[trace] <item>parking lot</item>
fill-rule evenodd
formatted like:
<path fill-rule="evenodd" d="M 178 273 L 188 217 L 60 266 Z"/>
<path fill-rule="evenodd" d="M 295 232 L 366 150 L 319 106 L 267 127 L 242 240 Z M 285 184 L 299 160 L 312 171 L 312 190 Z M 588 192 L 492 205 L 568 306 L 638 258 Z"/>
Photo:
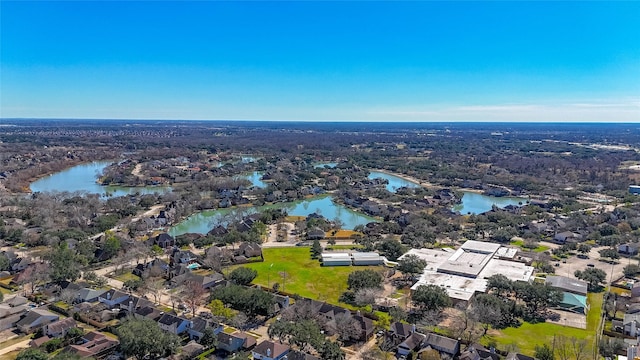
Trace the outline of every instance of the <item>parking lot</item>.
<path fill-rule="evenodd" d="M 585 260 L 576 256 L 572 256 L 562 261 L 552 262 L 552 266 L 558 264 L 555 268 L 555 274 L 572 278 L 574 278 L 574 274 L 577 269 L 582 271 L 589 267 L 590 263 L 595 268 L 601 269 L 607 273 L 606 283 L 608 283 L 623 276 L 623 268 L 630 263 L 635 263 L 634 261 L 627 258 L 622 257 L 618 259 L 618 263 L 613 265 L 599 260 L 600 256 L 598 252 L 607 247 L 593 247 Z"/>

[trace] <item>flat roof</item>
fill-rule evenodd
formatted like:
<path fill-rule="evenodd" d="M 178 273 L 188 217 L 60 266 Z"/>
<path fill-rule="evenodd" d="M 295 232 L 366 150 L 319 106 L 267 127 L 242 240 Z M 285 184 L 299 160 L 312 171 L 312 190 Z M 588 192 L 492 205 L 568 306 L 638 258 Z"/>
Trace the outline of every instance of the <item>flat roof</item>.
<path fill-rule="evenodd" d="M 451 298 L 462 300 L 469 300 L 477 290 L 479 292 L 486 292 L 487 280 L 485 279 L 475 279 L 457 275 L 431 271 L 425 271 L 417 283 L 413 285 L 411 289 L 414 290 L 421 285 L 436 285 L 445 289 Z"/>
<path fill-rule="evenodd" d="M 510 259 L 514 258 L 517 253 L 518 250 L 514 248 L 504 247 L 500 247 L 497 251 L 495 255 L 502 258 L 510 258 Z"/>
<path fill-rule="evenodd" d="M 483 253 L 479 253 L 474 251 L 470 251 L 461 247 L 445 262 L 438 267 L 438 271 L 441 272 L 461 274 L 465 276 L 477 277 L 491 259 L 493 254 Z"/>
<path fill-rule="evenodd" d="M 545 282 L 547 284 L 555 288 L 561 289 L 570 292 L 586 295 L 588 286 L 587 282 L 580 280 L 562 276 L 547 276 Z"/>
<path fill-rule="evenodd" d="M 471 240 L 467 240 L 460 248 L 465 250 L 490 254 L 494 254 L 501 246 L 500 244 Z"/>
<path fill-rule="evenodd" d="M 443 249 L 412 249 L 406 253 L 399 258 L 399 261 L 409 254 L 413 254 L 426 261 L 428 263 L 424 270 L 429 270 L 436 271 L 440 265 L 448 260 L 452 253 Z"/>
<path fill-rule="evenodd" d="M 376 259 L 380 259 L 381 257 L 378 253 L 372 252 L 355 252 L 351 254 L 354 260 Z"/>
<path fill-rule="evenodd" d="M 351 257 L 349 253 L 322 253 L 321 255 L 323 262 L 326 258 L 326 260 L 351 260 Z"/>
<path fill-rule="evenodd" d="M 533 267 L 519 262 L 497 259 L 493 258 L 478 276 L 482 278 L 487 278 L 493 275 L 501 274 L 513 281 L 521 281 L 528 282 L 533 275 L 534 269 Z"/>

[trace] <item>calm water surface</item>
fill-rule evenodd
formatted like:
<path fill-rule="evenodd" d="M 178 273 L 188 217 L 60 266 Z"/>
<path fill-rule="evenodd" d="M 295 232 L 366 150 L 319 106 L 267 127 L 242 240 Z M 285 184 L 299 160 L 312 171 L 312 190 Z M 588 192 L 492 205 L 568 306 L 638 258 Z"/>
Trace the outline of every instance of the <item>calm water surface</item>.
<path fill-rule="evenodd" d="M 382 178 L 388 180 L 388 184 L 386 185 L 386 189 L 390 192 L 395 193 L 398 189 L 402 187 L 406 187 L 411 188 L 420 187 L 419 183 L 409 181 L 397 176 L 381 172 L 371 171 L 368 177 L 370 179 Z"/>
<path fill-rule="evenodd" d="M 493 205 L 495 205 L 500 208 L 503 208 L 509 205 L 521 205 L 526 203 L 527 199 L 514 197 L 496 197 L 488 196 L 472 192 L 464 192 L 461 203 L 456 205 L 452 209 L 453 211 L 458 212 L 463 215 L 472 214 L 480 214 L 491 210 Z"/>
<path fill-rule="evenodd" d="M 270 205 L 259 207 L 247 207 L 228 209 L 222 209 L 199 212 L 189 217 L 170 229 L 169 234 L 175 236 L 186 233 L 200 233 L 205 234 L 210 230 L 219 225 L 225 225 L 244 216 L 269 208 L 285 208 L 290 216 L 307 216 L 313 213 L 317 213 L 330 220 L 339 219 L 343 224 L 343 229 L 352 229 L 359 224 L 366 225 L 367 223 L 377 221 L 376 219 L 354 211 L 338 204 L 335 204 L 330 196 L 324 197 L 311 199 L 295 202 Z"/>
<path fill-rule="evenodd" d="M 31 183 L 30 188 L 33 192 L 43 192 L 64 191 L 73 192 L 77 191 L 106 196 L 123 196 L 138 193 L 144 194 L 163 193 L 170 191 L 169 187 L 146 186 L 136 187 L 108 186 L 102 186 L 96 182 L 104 169 L 113 162 L 109 161 L 97 161 L 89 163 L 78 165 L 45 177 Z"/>

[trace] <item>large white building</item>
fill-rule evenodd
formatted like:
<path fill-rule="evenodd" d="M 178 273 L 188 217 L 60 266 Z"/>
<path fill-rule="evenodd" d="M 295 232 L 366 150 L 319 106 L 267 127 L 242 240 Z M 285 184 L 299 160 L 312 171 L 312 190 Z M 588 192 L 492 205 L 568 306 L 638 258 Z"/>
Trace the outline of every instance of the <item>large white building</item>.
<path fill-rule="evenodd" d="M 413 249 L 403 256 L 414 254 L 427 262 L 427 266 L 419 280 L 411 289 L 415 290 L 418 286 L 431 284 L 445 288 L 450 297 L 454 300 L 468 301 L 477 292 L 486 292 L 487 278 L 496 274 L 501 274 L 514 281 L 530 281 L 533 274 L 533 268 L 522 263 L 503 259 L 508 258 L 513 258 L 513 251 L 498 244 L 468 240 L 458 250 L 448 249 Z"/>

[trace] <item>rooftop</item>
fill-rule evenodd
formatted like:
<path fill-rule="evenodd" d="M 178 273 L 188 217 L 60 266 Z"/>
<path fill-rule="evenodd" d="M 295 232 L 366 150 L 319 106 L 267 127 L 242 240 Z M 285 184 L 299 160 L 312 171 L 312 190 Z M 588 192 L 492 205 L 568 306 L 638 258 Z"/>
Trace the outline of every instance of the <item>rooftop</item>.
<path fill-rule="evenodd" d="M 555 288 L 561 289 L 566 291 L 583 295 L 587 295 L 587 288 L 588 284 L 586 282 L 576 279 L 572 279 L 567 277 L 561 276 L 547 276 L 545 283 Z"/>

